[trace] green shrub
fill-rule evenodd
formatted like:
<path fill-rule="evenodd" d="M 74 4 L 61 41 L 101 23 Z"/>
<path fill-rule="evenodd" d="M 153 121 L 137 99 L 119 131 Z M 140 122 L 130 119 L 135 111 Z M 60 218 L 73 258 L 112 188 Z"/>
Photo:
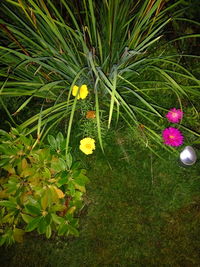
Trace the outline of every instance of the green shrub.
<path fill-rule="evenodd" d="M 78 236 L 78 220 L 75 213 L 83 207 L 83 196 L 85 192 L 85 185 L 89 180 L 85 174 L 85 170 L 79 168 L 79 164 L 73 162 L 71 154 L 66 152 L 66 142 L 62 134 L 59 132 L 55 138 L 49 134 L 48 139 L 49 144 L 45 145 L 37 140 L 34 140 L 32 136 L 25 136 L 25 132 L 19 133 L 17 129 L 12 128 L 10 133 L 0 130 L 0 136 L 1 143 L 0 148 L 0 165 L 1 169 L 0 190 L 0 205 L 1 209 L 0 214 L 0 245 L 5 243 L 10 244 L 16 241 L 22 241 L 24 233 L 36 230 L 40 234 L 45 234 L 49 239 L 55 231 L 59 236 L 70 234 Z"/>

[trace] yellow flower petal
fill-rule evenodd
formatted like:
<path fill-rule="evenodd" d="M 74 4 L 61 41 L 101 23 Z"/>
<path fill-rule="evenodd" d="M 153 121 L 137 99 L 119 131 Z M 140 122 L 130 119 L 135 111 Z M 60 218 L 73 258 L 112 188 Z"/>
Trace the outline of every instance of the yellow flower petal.
<path fill-rule="evenodd" d="M 65 196 L 63 192 L 61 191 L 63 190 L 61 190 L 55 186 L 53 186 L 54 189 L 58 196 L 58 198 L 64 198 Z"/>
<path fill-rule="evenodd" d="M 95 149 L 95 140 L 89 137 L 85 138 L 80 141 L 80 145 L 79 147 L 81 151 L 87 155 L 92 154 L 94 149 Z"/>
<path fill-rule="evenodd" d="M 74 85 L 72 89 L 72 94 L 75 98 L 78 92 L 79 88 L 77 85 L 76 85 Z M 77 97 L 77 99 L 80 99 L 80 91 Z"/>
<path fill-rule="evenodd" d="M 87 85 L 83 84 L 80 88 L 80 90 L 79 94 L 81 99 L 85 99 L 86 98 L 88 94 L 88 90 Z"/>

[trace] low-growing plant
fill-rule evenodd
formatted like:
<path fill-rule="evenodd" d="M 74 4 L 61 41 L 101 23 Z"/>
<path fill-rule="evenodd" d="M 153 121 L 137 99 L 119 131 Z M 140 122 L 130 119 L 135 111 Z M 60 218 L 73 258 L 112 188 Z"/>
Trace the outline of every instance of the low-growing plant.
<path fill-rule="evenodd" d="M 89 180 L 84 169 L 81 169 L 78 163 L 74 163 L 71 154 L 66 152 L 66 141 L 61 132 L 55 137 L 49 134 L 48 139 L 49 144 L 38 143 L 30 134 L 26 136 L 24 131 L 20 133 L 17 129 L 13 128 L 8 133 L 0 129 L 0 138 L 1 142 L 0 149 L 0 171 L 1 175 L 0 182 L 0 245 L 5 244 L 11 244 L 16 241 L 22 241 L 24 233 L 36 230 L 40 234 L 45 234 L 48 239 L 55 233 L 61 236 L 71 234 L 77 236 L 79 234 L 77 229 L 78 223 L 77 213 L 83 206 L 83 196 L 86 191 L 85 186 Z"/>

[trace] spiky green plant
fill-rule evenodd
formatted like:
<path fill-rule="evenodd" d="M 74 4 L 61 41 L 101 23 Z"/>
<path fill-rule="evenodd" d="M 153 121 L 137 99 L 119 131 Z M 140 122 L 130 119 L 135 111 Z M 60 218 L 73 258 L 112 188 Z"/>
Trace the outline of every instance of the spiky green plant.
<path fill-rule="evenodd" d="M 162 126 L 159 122 L 163 114 L 169 107 L 159 100 L 167 95 L 177 101 L 182 109 L 182 99 L 189 100 L 191 93 L 199 97 L 200 81 L 177 62 L 177 54 L 169 55 L 164 45 L 158 52 L 155 51 L 160 43 L 163 36 L 165 26 L 170 22 L 169 13 L 180 1 L 165 8 L 165 0 L 140 0 L 136 1 L 108 0 L 96 1 L 92 0 L 74 1 L 14 0 L 7 0 L 1 3 L 1 11 L 3 15 L 0 21 L 2 41 L 0 53 L 2 67 L 0 75 L 3 80 L 1 84 L 0 96 L 27 96 L 26 100 L 20 105 L 15 114 L 22 112 L 24 107 L 31 103 L 32 98 L 42 99 L 41 111 L 30 118 L 20 125 L 21 129 L 29 127 L 31 132 L 37 130 L 38 139 L 45 136 L 49 130 L 63 120 L 67 125 L 67 148 L 70 141 L 70 135 L 75 115 L 82 107 L 83 101 L 88 101 L 92 104 L 96 112 L 97 129 L 100 145 L 103 149 L 101 130 L 101 110 L 106 111 L 108 128 L 121 117 L 132 128 L 136 129 L 143 125 L 145 138 L 141 138 L 141 142 L 143 142 L 152 149 L 147 140 L 151 139 L 162 146 L 161 134 Z M 72 96 L 72 86 L 86 84 L 90 92 L 88 100 L 80 100 Z M 14 122 L 12 115 L 6 110 L 10 118 Z"/>

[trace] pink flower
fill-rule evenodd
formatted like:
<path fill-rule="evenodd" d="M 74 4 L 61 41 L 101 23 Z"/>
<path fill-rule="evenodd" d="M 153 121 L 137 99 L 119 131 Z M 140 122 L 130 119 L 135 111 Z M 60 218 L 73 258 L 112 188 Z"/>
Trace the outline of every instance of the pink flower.
<path fill-rule="evenodd" d="M 164 142 L 164 144 L 171 146 L 179 146 L 183 144 L 183 140 L 185 138 L 183 137 L 181 132 L 177 129 L 172 127 L 170 127 L 163 130 L 162 135 Z"/>
<path fill-rule="evenodd" d="M 183 116 L 183 114 L 182 110 L 174 108 L 170 109 L 166 116 L 166 117 L 168 120 L 169 121 L 173 123 L 179 123 Z"/>

